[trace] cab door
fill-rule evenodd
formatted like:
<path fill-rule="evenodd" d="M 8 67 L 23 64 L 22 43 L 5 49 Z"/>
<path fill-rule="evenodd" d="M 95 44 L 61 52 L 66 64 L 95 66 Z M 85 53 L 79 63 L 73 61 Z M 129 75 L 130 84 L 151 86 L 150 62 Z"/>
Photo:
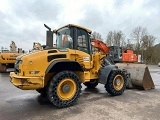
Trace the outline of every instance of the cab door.
<path fill-rule="evenodd" d="M 76 38 L 75 38 L 77 42 L 76 43 L 76 57 L 77 63 L 78 61 L 80 65 L 83 66 L 84 69 L 91 69 L 92 67 L 91 60 L 92 62 L 91 53 L 92 55 L 91 50 L 91 45 L 88 32 L 86 30 L 78 28 L 76 28 L 76 34 L 74 34 Z"/>

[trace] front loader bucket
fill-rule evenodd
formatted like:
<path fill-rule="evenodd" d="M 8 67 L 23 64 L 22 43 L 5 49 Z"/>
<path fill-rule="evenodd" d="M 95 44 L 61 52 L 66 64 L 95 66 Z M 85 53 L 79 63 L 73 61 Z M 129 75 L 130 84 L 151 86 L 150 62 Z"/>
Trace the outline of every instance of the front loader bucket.
<path fill-rule="evenodd" d="M 143 64 L 129 63 L 119 63 L 115 64 L 117 65 L 119 69 L 123 69 L 126 72 L 127 76 L 127 87 L 130 88 L 136 88 L 145 90 L 154 89 L 155 87 L 155 85 L 154 84 L 148 68 L 147 65 Z"/>

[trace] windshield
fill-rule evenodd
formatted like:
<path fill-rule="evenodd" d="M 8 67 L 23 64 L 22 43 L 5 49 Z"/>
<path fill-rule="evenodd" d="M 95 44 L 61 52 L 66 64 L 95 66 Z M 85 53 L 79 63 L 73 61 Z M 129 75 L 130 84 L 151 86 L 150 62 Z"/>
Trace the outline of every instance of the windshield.
<path fill-rule="evenodd" d="M 68 48 L 72 49 L 73 47 L 73 38 L 71 37 L 70 30 L 67 26 L 66 28 L 60 29 L 61 30 L 57 31 L 56 38 L 56 47 L 59 48 Z"/>

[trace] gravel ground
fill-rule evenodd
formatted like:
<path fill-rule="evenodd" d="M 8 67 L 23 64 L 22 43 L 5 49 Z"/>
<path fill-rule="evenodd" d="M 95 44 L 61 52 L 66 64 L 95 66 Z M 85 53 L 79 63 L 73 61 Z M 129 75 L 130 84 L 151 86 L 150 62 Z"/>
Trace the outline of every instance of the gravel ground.
<path fill-rule="evenodd" d="M 160 67 L 152 65 L 149 65 L 149 69 L 152 77 L 155 84 L 155 89 L 145 91 L 141 90 L 133 89 L 127 89 L 123 95 L 114 97 L 109 95 L 105 90 L 103 85 L 99 84 L 97 88 L 92 90 L 87 89 L 83 86 L 81 95 L 78 101 L 75 105 L 68 108 L 58 109 L 49 103 L 45 98 L 41 98 L 36 91 L 23 91 L 15 87 L 9 82 L 9 78 L 8 73 L 1 73 L 0 76 L 0 115 L 0 120 L 11 120 L 9 119 L 18 120 L 57 120 L 108 120 L 106 119 L 113 120 L 158 120 L 160 117 L 159 110 L 160 112 Z"/>

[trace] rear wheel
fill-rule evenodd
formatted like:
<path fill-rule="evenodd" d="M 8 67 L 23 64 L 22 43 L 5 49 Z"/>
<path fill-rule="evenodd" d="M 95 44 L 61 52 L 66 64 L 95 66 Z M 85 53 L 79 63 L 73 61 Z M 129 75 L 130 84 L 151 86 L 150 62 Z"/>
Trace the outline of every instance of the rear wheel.
<path fill-rule="evenodd" d="M 85 82 L 84 85 L 88 88 L 95 88 L 98 84 L 98 80 L 97 79 L 94 79 L 90 80 L 90 82 Z"/>
<path fill-rule="evenodd" d="M 126 80 L 127 82 L 125 74 L 120 70 L 114 70 L 112 71 L 111 72 L 108 78 L 107 82 L 105 86 L 107 92 L 114 96 L 120 95 L 123 94 L 124 91 L 126 87 Z"/>
<path fill-rule="evenodd" d="M 81 83 L 79 78 L 74 72 L 68 71 L 63 71 L 59 73 L 54 76 L 50 82 L 48 88 L 47 94 L 48 98 L 52 104 L 53 104 L 57 107 L 61 108 L 70 106 L 74 104 L 77 100 L 80 95 L 81 89 Z"/>

